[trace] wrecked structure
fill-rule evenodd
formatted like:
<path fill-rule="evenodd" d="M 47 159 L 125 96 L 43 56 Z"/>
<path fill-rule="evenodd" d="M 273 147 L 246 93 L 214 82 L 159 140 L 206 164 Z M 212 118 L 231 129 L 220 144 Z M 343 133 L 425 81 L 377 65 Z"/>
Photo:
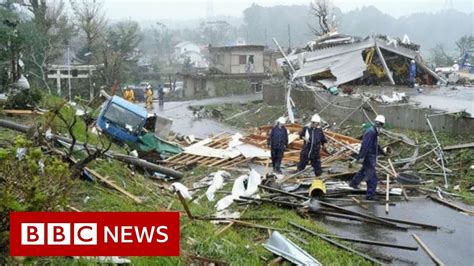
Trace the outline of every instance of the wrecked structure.
<path fill-rule="evenodd" d="M 356 84 L 373 84 L 386 77 L 392 85 L 404 84 L 408 74 L 408 67 L 410 60 L 414 60 L 419 68 L 417 75 L 417 82 L 430 85 L 446 81 L 426 66 L 419 52 L 419 45 L 405 42 L 382 35 L 369 36 L 362 38 L 339 34 L 336 34 L 321 38 L 307 45 L 304 51 L 291 54 L 278 60 L 279 64 L 288 67 L 288 61 L 292 65 L 290 69 L 295 70 L 290 74 L 292 80 L 300 78 L 306 83 L 313 82 L 329 88 L 352 82 Z"/>

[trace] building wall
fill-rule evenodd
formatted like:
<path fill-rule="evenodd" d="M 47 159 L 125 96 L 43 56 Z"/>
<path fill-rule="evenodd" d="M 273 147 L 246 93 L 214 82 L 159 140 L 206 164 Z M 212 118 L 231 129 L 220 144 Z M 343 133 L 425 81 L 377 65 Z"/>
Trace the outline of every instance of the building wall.
<path fill-rule="evenodd" d="M 325 92 L 318 92 L 319 98 L 311 91 L 304 91 L 292 90 L 291 96 L 296 105 L 297 109 L 302 109 L 317 112 L 325 108 L 320 115 L 330 123 L 336 122 L 338 124 L 347 117 L 350 122 L 357 124 L 361 124 L 368 121 L 363 112 L 359 111 L 351 114 L 355 108 L 359 107 L 362 103 L 362 99 L 352 99 L 347 97 L 333 96 Z M 432 110 L 428 109 L 422 109 L 408 104 L 394 105 L 387 105 L 371 103 L 379 114 L 383 114 L 386 118 L 388 126 L 393 127 L 421 131 L 430 131 L 425 115 L 436 113 Z M 438 115 L 440 116 L 431 117 L 430 121 L 434 128 L 435 132 L 447 132 L 453 134 L 474 134 L 474 118 L 458 118 L 452 115 Z M 264 92 L 263 97 L 264 103 L 271 105 L 286 105 L 285 100 L 280 98 L 285 97 L 284 88 L 281 84 L 280 89 L 264 86 Z M 375 114 L 371 110 L 369 106 L 364 106 L 363 108 L 371 119 L 375 118 Z M 334 104 L 326 108 L 327 102 L 331 102 Z"/>
<path fill-rule="evenodd" d="M 187 77 L 183 77 L 183 96 L 186 97 L 190 97 L 194 96 L 195 92 L 195 87 L 194 80 L 192 77 L 186 76 Z"/>
<path fill-rule="evenodd" d="M 263 51 L 249 50 L 232 50 L 231 55 L 231 73 L 235 74 L 238 73 L 264 73 L 263 60 Z M 241 60 L 241 57 L 246 57 L 246 61 L 244 64 Z M 252 56 L 253 58 L 253 64 L 249 61 Z"/>
<path fill-rule="evenodd" d="M 268 52 L 264 52 L 264 64 L 263 62 L 264 70 L 265 72 L 269 72 L 273 74 L 283 74 L 283 70 L 279 64 L 278 66 L 277 59 L 278 59 L 282 57 L 280 53 L 279 52 L 271 51 L 266 51 Z"/>
<path fill-rule="evenodd" d="M 285 105 L 286 103 L 286 88 L 280 83 L 264 83 L 263 86 L 263 102 L 267 104 L 272 106 Z"/>
<path fill-rule="evenodd" d="M 210 66 L 216 68 L 224 73 L 230 74 L 253 73 L 264 73 L 263 50 L 251 49 L 245 49 L 245 47 L 240 48 L 236 47 L 237 48 L 228 49 L 217 51 L 212 51 L 210 55 L 211 59 Z M 253 64 L 249 64 L 250 56 L 253 56 Z M 245 60 L 241 59 L 245 58 Z"/>

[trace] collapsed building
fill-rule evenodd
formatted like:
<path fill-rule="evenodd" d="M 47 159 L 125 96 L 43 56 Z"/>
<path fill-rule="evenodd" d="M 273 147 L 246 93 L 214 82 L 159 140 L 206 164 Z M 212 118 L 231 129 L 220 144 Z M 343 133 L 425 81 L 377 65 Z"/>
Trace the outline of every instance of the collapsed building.
<path fill-rule="evenodd" d="M 369 84 L 376 84 L 387 79 L 393 85 L 405 84 L 408 74 L 408 67 L 411 60 L 415 60 L 418 67 L 417 76 L 417 83 L 431 85 L 438 83 L 445 83 L 446 80 L 427 67 L 420 54 L 419 50 L 420 46 L 412 43 L 406 38 L 402 40 L 382 35 L 369 36 L 362 38 L 339 34 L 329 35 L 311 42 L 302 50 L 292 53 L 285 58 L 281 58 L 277 61 L 281 66 L 292 72 L 290 76 L 292 80 L 299 78 L 304 83 L 316 83 L 327 88 L 349 83 L 358 85 Z"/>

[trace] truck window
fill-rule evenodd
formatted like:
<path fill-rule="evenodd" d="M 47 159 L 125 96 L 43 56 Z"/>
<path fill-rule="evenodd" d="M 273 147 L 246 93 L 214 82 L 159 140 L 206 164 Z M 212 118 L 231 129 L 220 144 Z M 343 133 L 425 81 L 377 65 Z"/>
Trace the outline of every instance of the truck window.
<path fill-rule="evenodd" d="M 139 130 L 145 118 L 142 117 L 114 103 L 112 103 L 107 109 L 104 115 L 104 118 L 111 123 L 120 127 L 128 130 L 135 133 Z"/>

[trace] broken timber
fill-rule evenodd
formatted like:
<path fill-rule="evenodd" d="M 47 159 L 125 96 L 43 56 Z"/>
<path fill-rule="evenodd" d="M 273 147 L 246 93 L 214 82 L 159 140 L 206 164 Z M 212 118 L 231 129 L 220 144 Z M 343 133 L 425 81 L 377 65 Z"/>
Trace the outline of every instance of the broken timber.
<path fill-rule="evenodd" d="M 410 246 L 394 244 L 386 242 L 381 242 L 363 239 L 344 237 L 333 235 L 324 234 L 320 234 L 318 235 L 336 239 L 337 239 L 350 242 L 373 245 L 382 246 L 400 249 L 413 250 L 418 250 L 418 247 L 414 246 Z"/>
<path fill-rule="evenodd" d="M 237 220 L 280 220 L 280 218 L 278 217 L 241 217 L 237 218 L 219 217 L 210 217 L 196 216 L 192 215 L 192 214 L 186 201 L 182 195 L 179 191 L 176 191 L 179 200 L 183 206 L 187 215 L 190 220 L 194 220 L 215 221 L 229 221 L 234 222 Z"/>
<path fill-rule="evenodd" d="M 323 235 L 317 233 L 313 231 L 295 223 L 291 222 L 289 222 L 289 224 L 303 231 L 320 238 L 331 244 L 350 252 L 360 256 L 374 263 L 379 265 L 383 265 L 383 263 L 371 257 L 353 249 L 348 247 L 333 240 Z"/>
<path fill-rule="evenodd" d="M 404 230 L 407 228 L 401 227 L 392 222 L 390 222 L 382 218 L 380 218 L 370 215 L 362 213 L 357 212 L 340 207 L 339 206 L 322 201 L 317 201 L 320 205 L 326 207 L 330 208 L 335 209 L 342 212 L 351 214 L 357 216 L 358 216 L 371 220 L 376 221 L 388 227 Z M 260 188 L 270 191 L 275 192 L 286 195 L 295 197 L 296 198 L 304 200 L 308 200 L 311 198 L 304 196 L 288 192 L 263 185 L 259 185 Z"/>
<path fill-rule="evenodd" d="M 435 263 L 436 265 L 440 266 L 444 266 L 444 263 L 436 257 L 434 253 L 428 248 L 416 234 L 412 234 L 413 237 L 417 242 Z"/>
<path fill-rule="evenodd" d="M 463 212 L 471 216 L 474 216 L 474 211 L 470 210 L 467 209 L 460 206 L 454 204 L 445 200 L 440 199 L 432 196 L 430 195 L 428 195 L 428 198 L 432 199 L 432 200 L 449 207 L 455 209 L 455 210 Z"/>
<path fill-rule="evenodd" d="M 136 196 L 130 193 L 121 187 L 114 183 L 106 177 L 104 177 L 99 174 L 93 170 L 85 166 L 84 171 L 86 171 L 93 175 L 102 182 L 109 186 L 125 195 L 137 203 L 142 203 L 142 200 Z"/>
<path fill-rule="evenodd" d="M 474 148 L 474 143 L 466 143 L 464 144 L 460 144 L 449 146 L 445 146 L 443 147 L 443 151 L 447 151 L 460 149 L 473 148 Z"/>

